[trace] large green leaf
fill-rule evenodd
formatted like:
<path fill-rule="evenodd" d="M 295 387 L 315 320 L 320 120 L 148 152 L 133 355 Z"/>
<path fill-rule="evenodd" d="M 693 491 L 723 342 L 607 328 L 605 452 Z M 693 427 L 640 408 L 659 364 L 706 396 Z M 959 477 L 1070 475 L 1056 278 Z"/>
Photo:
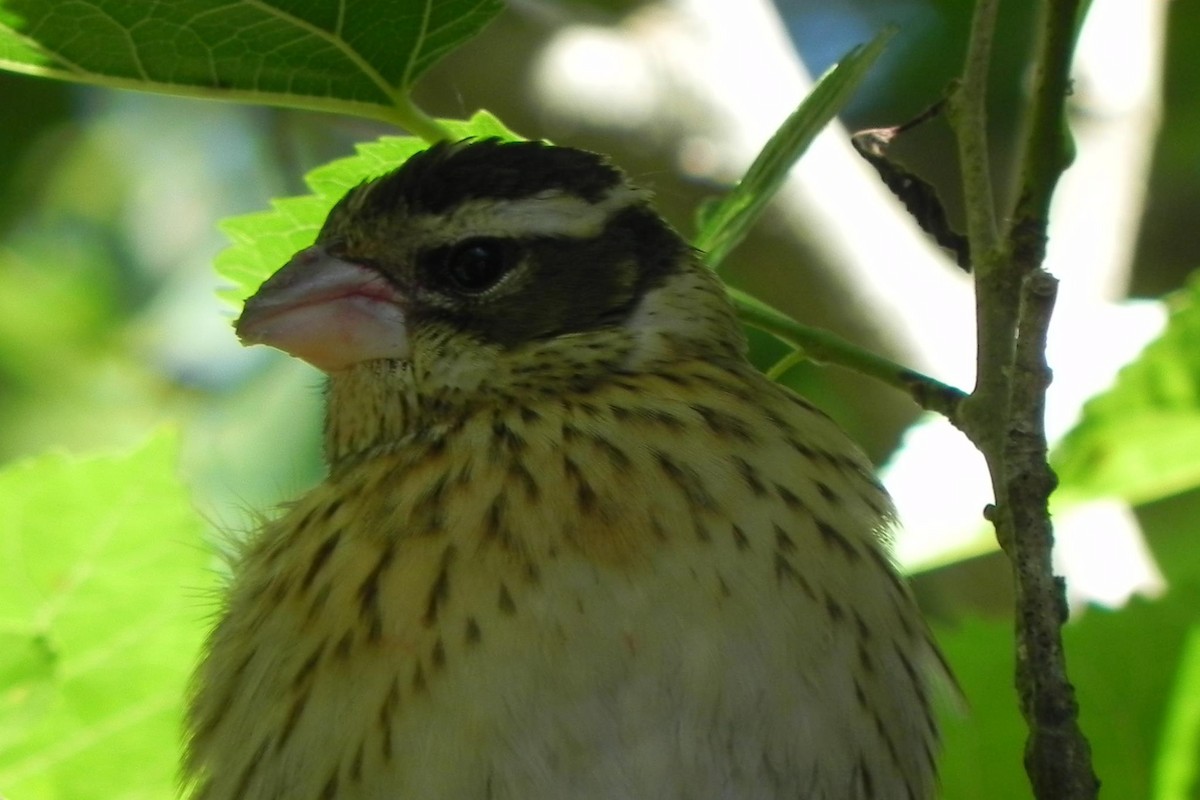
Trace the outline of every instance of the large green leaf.
<path fill-rule="evenodd" d="M 1195 797 L 1200 790 L 1200 687 L 1200 624 L 1193 624 L 1186 634 L 1183 651 L 1169 696 L 1167 711 L 1161 733 L 1155 769 L 1155 800 L 1182 800 Z"/>
<path fill-rule="evenodd" d="M 414 154 L 426 147 L 426 143 L 414 137 L 383 137 L 375 141 L 359 144 L 356 155 L 330 162 L 310 172 L 305 179 L 313 194 L 273 200 L 271 210 L 229 218 L 220 223 L 222 230 L 232 241 L 232 246 L 218 255 L 215 265 L 219 274 L 234 283 L 233 287 L 223 294 L 236 304 L 248 296 L 269 276 L 283 266 L 292 255 L 312 243 L 328 211 L 345 192 L 364 180 L 378 176 L 396 168 Z M 513 140 L 521 138 L 509 130 L 493 116 L 481 111 L 467 121 L 441 120 L 440 124 L 455 138 L 492 137 Z"/>
<path fill-rule="evenodd" d="M 167 798 L 175 794 L 186 682 L 214 604 L 209 558 L 202 542 L 202 526 L 174 472 L 178 447 L 174 436 L 160 435 L 131 455 L 82 459 L 53 455 L 18 463 L 0 472 L 0 679 L 0 795 L 23 800 L 112 800 L 116 798 Z"/>
<path fill-rule="evenodd" d="M 1054 462 L 1064 492 L 1089 496 L 1120 496 L 1134 503 L 1144 503 L 1200 486 L 1200 285 L 1200 277 L 1195 277 L 1187 287 L 1166 300 L 1172 310 L 1165 332 L 1120 373 L 1114 387 L 1088 402 L 1080 422 L 1064 439 L 1055 452 Z"/>
<path fill-rule="evenodd" d="M 1162 566 L 1169 587 L 1163 597 L 1152 601 L 1138 598 L 1119 611 L 1088 608 L 1065 626 L 1063 634 L 1070 676 L 1077 693 L 1081 726 L 1092 744 L 1094 765 L 1103 785 L 1102 797 L 1171 800 L 1200 797 L 1200 747 L 1200 617 L 1200 574 L 1196 571 L 1194 521 L 1200 508 L 1200 493 L 1149 508 L 1143 521 L 1157 533 L 1152 540 L 1155 557 Z M 972 620 L 954 627 L 940 626 L 936 634 L 967 696 L 967 714 L 946 714 L 946 750 L 942 765 L 944 791 L 946 800 L 1023 800 L 1032 796 L 1021 768 L 1025 729 L 1019 715 L 1013 681 L 1012 622 Z"/>
<path fill-rule="evenodd" d="M 1119 613 L 1090 609 L 1063 631 L 1070 671 L 1081 711 L 1080 722 L 1092 745 L 1095 767 L 1104 786 L 1104 797 L 1179 800 L 1196 794 L 1155 792 L 1155 787 L 1177 786 L 1197 775 L 1196 726 L 1196 655 L 1183 645 L 1200 639 L 1195 610 L 1200 599 L 1197 585 L 1173 584 L 1166 598 L 1151 602 L 1138 600 Z M 967 712 L 943 714 L 945 750 L 941 765 L 944 798 L 956 800 L 1023 800 L 1032 796 L 1021 766 L 1026 730 L 1019 714 L 1013 682 L 1012 628 L 1010 623 L 974 621 L 938 631 L 938 638 L 965 692 Z"/>
<path fill-rule="evenodd" d="M 421 115 L 409 106 L 408 92 L 413 82 L 439 58 L 484 27 L 502 8 L 501 0 L 173 0 L 166 2 L 115 0 L 0 0 L 0 67 L 19 72 L 107 86 L 207 96 L 332 111 L 386 119 L 409 127 Z"/>

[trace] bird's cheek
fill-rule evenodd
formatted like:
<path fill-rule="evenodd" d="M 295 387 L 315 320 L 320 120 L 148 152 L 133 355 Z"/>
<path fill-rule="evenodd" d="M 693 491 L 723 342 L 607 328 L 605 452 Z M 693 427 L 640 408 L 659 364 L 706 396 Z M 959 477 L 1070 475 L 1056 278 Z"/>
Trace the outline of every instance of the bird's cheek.
<path fill-rule="evenodd" d="M 365 361 L 384 359 L 408 359 L 409 345 L 402 296 L 377 271 L 327 255 L 319 246 L 302 251 L 267 281 L 247 303 L 235 329 L 244 344 L 265 344 L 284 351 L 328 373 L 344 369 Z"/>

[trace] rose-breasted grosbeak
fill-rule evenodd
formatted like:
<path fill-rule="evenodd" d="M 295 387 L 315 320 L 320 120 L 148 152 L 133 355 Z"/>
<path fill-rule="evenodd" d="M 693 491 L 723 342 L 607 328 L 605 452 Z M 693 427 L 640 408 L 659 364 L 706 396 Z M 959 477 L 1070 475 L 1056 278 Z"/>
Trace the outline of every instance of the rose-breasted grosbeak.
<path fill-rule="evenodd" d="M 917 609 L 884 552 L 891 505 L 863 456 L 823 412 L 757 373 L 745 359 L 743 334 L 719 282 L 619 170 L 592 153 L 529 142 L 478 141 L 434 146 L 395 171 L 354 188 L 333 208 L 317 239 L 262 286 L 236 325 L 243 342 L 273 345 L 315 365 L 329 375 L 326 445 L 330 476 L 247 542 L 196 681 L 187 771 L 196 797 L 205 800 L 774 800 L 926 800 L 934 793 L 937 734 L 926 673 L 938 659 Z"/>

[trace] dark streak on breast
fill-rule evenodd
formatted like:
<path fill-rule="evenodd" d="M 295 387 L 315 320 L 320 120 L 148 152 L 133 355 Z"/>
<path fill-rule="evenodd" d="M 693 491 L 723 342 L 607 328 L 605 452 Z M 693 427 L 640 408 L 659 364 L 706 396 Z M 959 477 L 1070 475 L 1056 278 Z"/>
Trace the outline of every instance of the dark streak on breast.
<path fill-rule="evenodd" d="M 395 555 L 393 544 L 389 543 L 381 553 L 376 564 L 360 586 L 357 592 L 360 604 L 360 617 L 367 625 L 367 641 L 375 643 L 380 640 L 382 633 L 382 621 L 378 598 L 380 581 L 383 574 L 390 565 Z"/>
<path fill-rule="evenodd" d="M 246 797 L 251 781 L 259 766 L 262 762 L 267 750 L 267 742 L 263 741 L 259 746 L 252 756 L 248 761 L 239 778 L 238 783 L 232 796 L 235 800 L 239 800 Z"/>
<path fill-rule="evenodd" d="M 701 417 L 709 430 L 718 436 L 724 437 L 747 443 L 754 441 L 754 436 L 751 426 L 744 420 L 731 414 L 700 404 L 692 404 L 690 408 Z"/>
<path fill-rule="evenodd" d="M 347 629 L 339 639 L 334 649 L 334 654 L 338 659 L 343 660 L 349 656 L 354 638 L 354 633 L 353 629 Z"/>
<path fill-rule="evenodd" d="M 787 558 L 778 549 L 775 553 L 775 570 L 777 579 L 781 584 L 785 578 L 798 585 L 811 599 L 815 600 L 816 596 L 811 585 L 803 575 L 799 573 Z"/>
<path fill-rule="evenodd" d="M 564 453 L 563 460 L 563 466 L 565 475 L 575 488 L 575 499 L 580 512 L 586 515 L 590 515 L 596 511 L 598 500 L 597 494 L 576 462 Z"/>
<path fill-rule="evenodd" d="M 498 604 L 498 608 L 505 614 L 510 616 L 515 614 L 516 609 L 514 601 L 506 585 L 502 582 L 499 587 Z"/>
<path fill-rule="evenodd" d="M 446 656 L 444 642 L 440 636 L 436 639 L 431 652 L 431 665 L 436 671 L 444 668 L 446 661 Z"/>
<path fill-rule="evenodd" d="M 805 508 L 804 504 L 796 494 L 787 487 L 777 483 L 776 482 L 775 487 L 776 492 L 783 501 L 790 511 L 798 511 Z"/>
<path fill-rule="evenodd" d="M 716 502 L 707 489 L 699 475 L 694 469 L 680 465 L 664 452 L 660 450 L 653 452 L 658 465 L 667 478 L 681 490 L 693 506 L 709 512 L 716 510 Z"/>
<path fill-rule="evenodd" d="M 330 775 L 323 788 L 320 796 L 321 800 L 335 800 L 338 792 L 338 787 L 339 779 L 336 770 Z"/>
<path fill-rule="evenodd" d="M 424 693 L 427 689 L 427 683 L 423 665 L 420 661 L 416 661 L 411 683 L 411 687 L 416 694 Z"/>
<path fill-rule="evenodd" d="M 392 719 L 400 703 L 401 697 L 398 677 L 394 677 L 384 698 L 380 705 L 377 717 L 377 722 L 384 738 L 382 753 L 385 760 L 389 760 L 391 753 L 391 731 Z"/>
<path fill-rule="evenodd" d="M 776 546 L 778 551 L 785 554 L 794 552 L 795 548 L 795 543 L 787 533 L 777 522 L 773 527 L 775 535 Z"/>
<path fill-rule="evenodd" d="M 434 535 L 441 532 L 443 525 L 442 510 L 445 491 L 449 480 L 449 474 L 444 472 L 437 479 L 427 486 L 415 502 L 412 509 L 412 527 L 415 532 L 424 535 Z"/>
<path fill-rule="evenodd" d="M 735 456 L 731 459 L 737 468 L 739 473 L 752 493 L 757 497 L 765 496 L 767 492 L 767 488 L 760 476 L 756 468 L 743 458 Z"/>
<path fill-rule="evenodd" d="M 541 494 L 539 486 L 534 476 L 521 460 L 514 459 L 509 463 L 508 472 L 509 478 L 517 482 L 523 487 L 526 500 L 532 503 L 537 501 Z"/>
<path fill-rule="evenodd" d="M 750 543 L 746 534 L 738 525 L 733 524 L 731 531 L 736 547 L 739 551 L 747 551 L 750 547 Z"/>
<path fill-rule="evenodd" d="M 923 707 L 928 706 L 928 700 L 924 683 L 917 671 L 912 662 L 902 648 L 897 643 L 894 647 L 896 655 L 902 666 L 907 677 L 913 688 L 914 692 Z"/>
<path fill-rule="evenodd" d="M 332 590 L 331 584 L 325 583 L 315 591 L 312 595 L 308 610 L 306 614 L 306 619 L 311 623 L 318 617 L 325 606 L 328 600 Z"/>
<path fill-rule="evenodd" d="M 294 697 L 278 739 L 276 741 L 275 752 L 281 751 L 294 732 L 299 719 L 305 708 L 309 697 L 307 690 L 300 692 Z"/>
<path fill-rule="evenodd" d="M 623 472 L 627 470 L 631 467 L 631 460 L 624 450 L 608 439 L 598 435 L 591 437 L 594 444 L 607 458 L 613 467 L 617 470 Z"/>
<path fill-rule="evenodd" d="M 824 605 L 827 613 L 833 623 L 839 623 L 845 616 L 845 611 L 842 605 L 830 594 L 826 591 L 824 599 Z"/>
<path fill-rule="evenodd" d="M 360 741 L 356 749 L 350 765 L 349 774 L 350 780 L 356 783 L 361 782 L 364 753 L 364 742 Z"/>
<path fill-rule="evenodd" d="M 450 585 L 449 583 L 450 569 L 457 553 L 457 548 L 451 544 L 446 546 L 442 553 L 437 574 L 427 593 L 425 609 L 421 619 L 423 625 L 428 628 L 432 626 L 437 620 L 439 611 L 448 598 Z"/>
<path fill-rule="evenodd" d="M 342 531 L 336 530 L 326 538 L 313 554 L 303 581 L 300 582 L 300 589 L 307 590 L 324 566 L 329 563 L 329 559 L 342 536 Z"/>
<path fill-rule="evenodd" d="M 861 555 L 844 535 L 833 525 L 822 519 L 816 517 L 815 522 L 817 530 L 826 546 L 836 546 L 849 561 L 857 561 L 861 559 Z"/>
<path fill-rule="evenodd" d="M 319 663 L 327 644 L 327 640 L 323 640 L 311 653 L 294 676 L 291 685 L 293 689 L 297 689 L 310 682 L 316 668 Z"/>

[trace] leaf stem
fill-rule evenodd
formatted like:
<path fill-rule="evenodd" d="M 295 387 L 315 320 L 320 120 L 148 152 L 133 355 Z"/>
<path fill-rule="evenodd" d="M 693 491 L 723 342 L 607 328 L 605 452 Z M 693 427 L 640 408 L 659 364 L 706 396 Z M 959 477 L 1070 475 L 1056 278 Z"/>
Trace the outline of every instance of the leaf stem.
<path fill-rule="evenodd" d="M 431 144 L 452 138 L 452 132 L 436 119 L 422 110 L 412 101 L 411 96 L 408 92 L 402 92 L 395 99 L 394 111 L 391 121 L 416 136 Z"/>
<path fill-rule="evenodd" d="M 966 396 L 964 392 L 850 343 L 828 331 L 802 325 L 780 311 L 738 289 L 727 286 L 726 291 L 743 321 L 747 324 L 769 333 L 804 353 L 810 360 L 836 364 L 877 379 L 906 393 L 923 409 L 943 414 L 953 421 L 957 418 L 958 405 Z"/>

